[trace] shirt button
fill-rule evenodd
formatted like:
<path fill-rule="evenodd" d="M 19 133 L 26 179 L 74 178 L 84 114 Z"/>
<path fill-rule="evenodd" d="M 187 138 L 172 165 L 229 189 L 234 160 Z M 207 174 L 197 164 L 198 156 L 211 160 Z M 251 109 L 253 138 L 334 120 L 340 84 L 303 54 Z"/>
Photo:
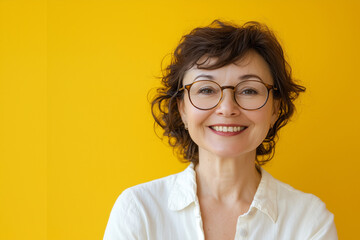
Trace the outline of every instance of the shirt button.
<path fill-rule="evenodd" d="M 241 229 L 240 232 L 240 236 L 242 237 L 246 237 L 247 235 L 247 231 L 245 229 Z"/>

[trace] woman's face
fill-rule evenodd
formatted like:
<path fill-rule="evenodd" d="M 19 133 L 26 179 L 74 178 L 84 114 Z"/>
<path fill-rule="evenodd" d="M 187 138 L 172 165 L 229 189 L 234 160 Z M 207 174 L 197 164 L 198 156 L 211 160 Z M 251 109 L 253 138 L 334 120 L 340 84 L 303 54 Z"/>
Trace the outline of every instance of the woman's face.
<path fill-rule="evenodd" d="M 204 154 L 208 154 L 223 158 L 235 158 L 243 156 L 255 155 L 256 149 L 262 142 L 265 138 L 271 125 L 276 122 L 278 109 L 277 105 L 274 101 L 271 91 L 267 103 L 261 108 L 257 110 L 244 110 L 238 106 L 233 97 L 233 93 L 231 89 L 224 89 L 222 101 L 214 108 L 210 110 L 200 110 L 194 107 L 189 100 L 187 89 L 183 100 L 179 101 L 179 109 L 184 124 L 188 126 L 189 133 L 193 141 L 198 145 L 200 157 Z M 249 51 L 242 59 L 235 64 L 231 64 L 218 69 L 211 70 L 199 69 L 195 66 L 187 71 L 183 80 L 183 85 L 190 84 L 195 81 L 204 80 L 213 80 L 221 86 L 235 86 L 246 78 L 246 80 L 256 80 L 272 85 L 273 82 L 269 67 L 265 61 L 259 54 L 254 51 Z M 210 59 L 207 64 L 211 63 L 216 59 Z M 232 132 L 227 129 L 232 126 Z M 224 130 L 226 126 L 227 131 Z"/>

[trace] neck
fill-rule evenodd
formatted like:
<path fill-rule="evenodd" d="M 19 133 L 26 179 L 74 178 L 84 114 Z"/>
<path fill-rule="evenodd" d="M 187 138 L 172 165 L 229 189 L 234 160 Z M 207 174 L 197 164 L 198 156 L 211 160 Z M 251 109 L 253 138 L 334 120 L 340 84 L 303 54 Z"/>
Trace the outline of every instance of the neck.
<path fill-rule="evenodd" d="M 223 158 L 216 156 L 211 156 L 205 152 L 199 151 L 199 164 L 194 168 L 197 174 L 198 192 L 198 196 L 204 198 L 211 198 L 220 202 L 235 202 L 239 201 L 251 203 L 255 194 L 261 178 L 260 173 L 256 170 L 255 163 L 255 152 L 247 154 L 238 158 Z"/>

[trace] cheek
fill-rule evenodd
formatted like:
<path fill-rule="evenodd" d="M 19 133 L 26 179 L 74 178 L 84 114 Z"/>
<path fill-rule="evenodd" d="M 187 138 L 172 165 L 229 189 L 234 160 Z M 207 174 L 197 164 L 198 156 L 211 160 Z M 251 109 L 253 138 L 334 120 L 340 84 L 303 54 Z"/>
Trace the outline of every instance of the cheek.
<path fill-rule="evenodd" d="M 268 130 L 269 129 L 272 122 L 273 115 L 272 112 L 272 108 L 261 108 L 263 109 L 256 110 L 248 114 L 249 117 L 255 125 L 255 126 L 259 128 Z"/>
<path fill-rule="evenodd" d="M 254 148 L 258 147 L 264 140 L 269 132 L 271 120 L 271 115 L 269 111 L 261 111 L 257 112 L 255 111 L 250 114 L 252 115 L 248 115 L 249 119 L 251 120 L 253 125 L 252 129 L 249 133 L 250 138 L 253 145 L 251 146 Z"/>
<path fill-rule="evenodd" d="M 197 144 L 199 144 L 199 142 L 204 137 L 206 133 L 206 129 L 209 124 L 209 118 L 211 115 L 211 111 L 205 111 L 199 110 L 194 107 L 189 103 L 191 106 L 187 105 L 184 109 L 186 112 L 186 119 L 188 127 L 188 131 L 193 141 Z"/>
<path fill-rule="evenodd" d="M 190 107 L 187 111 L 187 119 L 189 126 L 190 128 L 190 126 L 196 128 L 194 127 L 199 127 L 204 124 L 205 124 L 207 117 L 208 119 L 208 114 L 207 112 L 196 109 L 194 107 Z"/>
<path fill-rule="evenodd" d="M 203 111 L 196 108 L 192 105 L 188 98 L 186 98 L 185 100 L 184 98 L 183 106 L 184 114 L 183 114 L 186 118 L 187 121 L 189 125 L 192 124 L 192 125 L 197 123 L 198 122 L 202 121 L 202 120 L 205 116 L 207 111 Z"/>

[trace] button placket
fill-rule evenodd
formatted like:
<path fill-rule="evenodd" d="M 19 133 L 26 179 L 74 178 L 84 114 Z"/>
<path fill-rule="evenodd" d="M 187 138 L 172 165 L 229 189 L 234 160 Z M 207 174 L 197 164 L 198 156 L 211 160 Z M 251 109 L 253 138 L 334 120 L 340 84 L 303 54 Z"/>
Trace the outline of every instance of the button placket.
<path fill-rule="evenodd" d="M 245 228 L 241 228 L 239 233 L 241 237 L 245 239 L 246 238 L 248 233 L 246 229 Z"/>
<path fill-rule="evenodd" d="M 236 230 L 235 240 L 243 240 L 248 239 L 248 225 L 246 221 L 240 216 L 238 219 Z"/>
<path fill-rule="evenodd" d="M 198 229 L 197 233 L 198 237 L 199 240 L 204 240 L 205 238 L 205 236 L 203 228 L 203 224 L 201 216 L 200 205 L 198 201 L 196 199 L 195 204 L 194 212 L 196 220 L 196 221 L 198 225 Z"/>

